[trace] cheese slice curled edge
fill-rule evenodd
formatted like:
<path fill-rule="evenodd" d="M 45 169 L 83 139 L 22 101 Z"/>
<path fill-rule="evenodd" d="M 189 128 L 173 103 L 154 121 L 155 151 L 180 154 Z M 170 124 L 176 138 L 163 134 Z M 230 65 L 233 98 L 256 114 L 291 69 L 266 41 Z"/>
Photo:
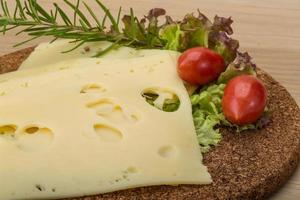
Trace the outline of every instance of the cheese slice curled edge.
<path fill-rule="evenodd" d="M 97 59 L 79 59 L 69 65 L 65 62 L 42 68 L 29 69 L 5 74 L 0 76 L 0 154 L 1 161 L 0 170 L 0 199 L 10 200 L 19 199 L 28 199 L 59 198 L 103 193 L 144 186 L 158 185 L 197 184 L 207 184 L 212 182 L 206 167 L 202 163 L 202 156 L 199 149 L 194 128 L 189 97 L 183 84 L 177 75 L 173 55 L 166 51 L 161 51 L 156 55 L 120 61 L 102 63 Z M 165 89 L 177 95 L 181 102 L 179 109 L 175 112 L 164 112 L 148 104 L 141 95 L 142 91 L 150 88 Z"/>

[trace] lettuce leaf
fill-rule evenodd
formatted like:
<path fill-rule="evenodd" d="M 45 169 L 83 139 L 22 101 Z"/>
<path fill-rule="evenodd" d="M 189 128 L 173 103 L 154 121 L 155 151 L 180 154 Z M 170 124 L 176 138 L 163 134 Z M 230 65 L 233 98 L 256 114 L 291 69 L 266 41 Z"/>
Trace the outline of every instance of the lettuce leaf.
<path fill-rule="evenodd" d="M 144 31 L 146 36 L 146 40 L 148 44 L 150 47 L 159 46 L 161 45 L 162 47 L 162 42 L 159 37 L 160 26 L 158 24 L 158 19 L 160 16 L 164 16 L 166 13 L 166 11 L 164 9 L 160 8 L 153 8 L 155 9 L 151 9 L 148 14 L 143 20 L 142 18 L 142 22 L 144 25 L 147 20 L 148 22 L 147 30 L 146 28 Z"/>
<path fill-rule="evenodd" d="M 222 137 L 219 131 L 216 126 L 221 124 L 221 120 L 223 116 L 221 108 L 221 103 L 222 97 L 224 92 L 225 84 L 217 85 L 215 84 L 204 88 L 198 93 L 194 94 L 190 97 L 192 105 L 193 111 L 193 115 L 194 123 L 198 141 L 200 146 L 201 151 L 204 153 L 210 150 L 211 146 L 216 146 L 220 142 Z"/>
<path fill-rule="evenodd" d="M 219 77 L 217 81 L 218 84 L 225 83 L 226 83 L 231 79 L 237 76 L 245 74 L 250 75 L 256 76 L 256 65 L 250 60 L 252 59 L 247 52 L 243 53 L 237 52 L 237 56 L 234 62 L 229 64 L 229 65 L 225 71 Z"/>
<path fill-rule="evenodd" d="M 211 28 L 212 24 L 208 18 L 198 11 L 198 16 L 196 17 L 192 14 L 188 14 L 186 15 L 181 23 L 181 29 L 185 32 L 185 36 L 186 48 L 190 48 L 198 46 L 205 47 L 209 48 L 209 35 Z"/>
<path fill-rule="evenodd" d="M 124 15 L 122 19 L 123 25 L 123 33 L 127 38 L 128 42 L 122 42 L 124 46 L 128 46 L 138 48 L 163 48 L 163 44 L 159 37 L 159 32 L 161 28 L 162 27 L 158 25 L 158 18 L 166 14 L 165 10 L 161 8 L 152 8 L 148 13 L 148 15 L 143 18 L 139 20 L 134 14 L 132 8 L 130 11 L 130 15 Z"/>
<path fill-rule="evenodd" d="M 161 40 L 162 40 L 165 42 L 164 47 L 165 49 L 177 51 L 183 49 L 183 47 L 181 46 L 184 33 L 185 32 L 181 31 L 180 26 L 179 24 L 173 23 L 174 24 L 170 24 L 161 29 L 159 35 Z"/>
<path fill-rule="evenodd" d="M 213 23 L 203 14 L 198 10 L 198 15 L 196 16 L 192 13 L 185 15 L 182 21 L 174 21 L 170 16 L 166 16 L 166 23 L 160 26 L 156 23 L 154 27 L 158 27 L 159 31 L 158 37 L 160 40 L 162 47 L 166 49 L 178 51 L 183 51 L 190 48 L 195 47 L 204 47 L 212 49 L 218 53 L 223 56 L 227 65 L 235 59 L 237 54 L 237 50 L 239 46 L 239 42 L 231 38 L 230 36 L 233 32 L 231 25 L 233 21 L 231 18 L 227 18 L 215 16 Z"/>
<path fill-rule="evenodd" d="M 232 39 L 228 37 L 225 32 L 220 32 L 212 37 L 211 40 L 211 41 L 213 45 L 211 47 L 212 49 L 223 57 L 226 65 L 230 64 L 235 59 L 237 54 L 237 50 L 239 46 L 239 42 L 236 40 Z"/>
<path fill-rule="evenodd" d="M 219 120 L 217 115 L 210 114 L 206 114 L 200 110 L 196 110 L 193 114 L 194 121 L 196 132 L 197 137 L 200 147 L 201 152 L 204 153 L 208 152 L 210 150 L 211 146 L 215 146 L 221 141 L 222 137 L 218 129 L 215 129 L 215 126 L 220 124 L 220 120 Z"/>

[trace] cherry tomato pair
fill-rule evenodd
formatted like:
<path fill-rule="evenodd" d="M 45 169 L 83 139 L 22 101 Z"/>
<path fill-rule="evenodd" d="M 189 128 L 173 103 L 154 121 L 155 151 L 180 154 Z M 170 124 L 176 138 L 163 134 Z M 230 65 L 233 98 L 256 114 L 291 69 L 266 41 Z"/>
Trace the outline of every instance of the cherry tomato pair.
<path fill-rule="evenodd" d="M 230 122 L 241 125 L 253 123 L 259 119 L 263 112 L 267 101 L 267 92 L 265 87 L 262 82 L 253 76 L 246 75 L 242 75 L 236 77 L 229 81 L 225 88 L 222 100 L 222 107 L 224 115 Z M 179 57 L 177 70 L 180 77 L 185 81 L 193 85 L 204 85 L 217 79 L 220 74 L 226 69 L 224 59 L 218 54 L 209 49 L 200 47 L 196 47 L 187 50 Z"/>

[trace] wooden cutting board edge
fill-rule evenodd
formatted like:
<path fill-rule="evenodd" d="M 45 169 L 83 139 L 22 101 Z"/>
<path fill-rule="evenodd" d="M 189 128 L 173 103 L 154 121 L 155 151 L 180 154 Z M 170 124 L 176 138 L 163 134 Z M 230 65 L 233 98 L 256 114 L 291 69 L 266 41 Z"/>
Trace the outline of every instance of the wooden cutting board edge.
<path fill-rule="evenodd" d="M 259 131 L 240 134 L 235 134 L 232 130 L 222 129 L 223 136 L 223 140 L 219 146 L 208 153 L 204 155 L 204 162 L 207 166 L 214 180 L 213 184 L 204 186 L 196 186 L 184 185 L 176 187 L 172 186 L 158 186 L 138 188 L 111 193 L 93 196 L 77 198 L 71 198 L 68 200 L 96 200 L 151 199 L 155 200 L 164 199 L 221 199 L 244 200 L 263 199 L 269 196 L 281 187 L 288 179 L 295 170 L 300 160 L 300 109 L 290 95 L 278 82 L 261 70 L 258 70 L 259 77 L 264 81 L 270 93 L 269 96 L 269 105 L 275 112 L 273 113 L 271 125 L 265 129 Z M 32 47 L 6 55 L 0 57 L 0 74 L 3 73 L 17 70 L 19 66 L 30 54 L 35 49 Z M 268 153 L 272 153 L 271 157 Z M 263 162 L 260 158 L 264 158 Z M 274 163 L 271 159 L 274 158 Z"/>

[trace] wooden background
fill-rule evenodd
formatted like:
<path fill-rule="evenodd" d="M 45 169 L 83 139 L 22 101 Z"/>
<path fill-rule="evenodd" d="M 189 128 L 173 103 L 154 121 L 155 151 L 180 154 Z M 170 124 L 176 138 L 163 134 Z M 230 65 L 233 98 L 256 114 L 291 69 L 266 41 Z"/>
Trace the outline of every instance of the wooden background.
<path fill-rule="evenodd" d="M 232 16 L 234 23 L 233 27 L 235 31 L 234 37 L 240 41 L 241 49 L 249 52 L 253 57 L 258 66 L 268 72 L 286 88 L 300 105 L 300 0 L 263 0 L 265 1 L 257 0 L 102 0 L 106 5 L 110 7 L 113 12 L 117 12 L 119 6 L 122 6 L 126 12 L 129 7 L 133 7 L 137 15 L 146 14 L 149 9 L 155 7 L 162 7 L 167 9 L 168 14 L 177 18 L 182 18 L 186 13 L 196 11 L 197 7 L 204 13 L 212 19 L 215 14 L 222 16 Z M 300 198 L 300 166 L 290 180 L 278 193 L 274 194 L 271 200 L 295 200 Z M 25 47 L 15 48 L 12 47 L 14 43 L 24 40 L 27 36 L 20 36 L 16 38 L 12 32 L 4 36 L 0 36 L 0 56 Z M 37 0 L 50 9 L 52 2 L 57 2 L 61 4 L 62 0 L 49 1 L 47 0 Z M 31 43 L 26 46 L 31 46 L 39 42 L 48 39 L 43 39 Z M 85 0 L 92 5 L 95 5 L 93 0 Z M 15 1 L 9 0 L 9 4 Z"/>

